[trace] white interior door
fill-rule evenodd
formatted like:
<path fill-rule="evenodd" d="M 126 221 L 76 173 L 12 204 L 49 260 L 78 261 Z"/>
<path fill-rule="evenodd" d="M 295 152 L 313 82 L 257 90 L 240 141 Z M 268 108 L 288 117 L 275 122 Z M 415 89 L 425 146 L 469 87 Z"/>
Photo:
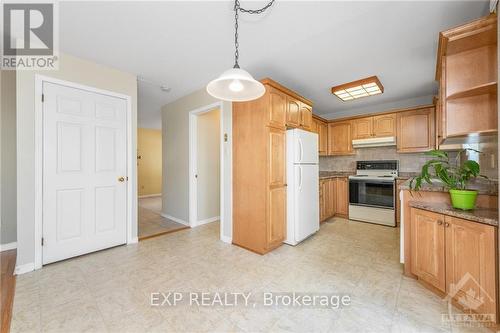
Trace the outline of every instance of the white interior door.
<path fill-rule="evenodd" d="M 66 86 L 44 82 L 43 87 L 44 100 L 43 111 L 43 264 L 49 263 L 114 246 L 126 243 L 127 197 L 127 173 L 126 100 Z"/>

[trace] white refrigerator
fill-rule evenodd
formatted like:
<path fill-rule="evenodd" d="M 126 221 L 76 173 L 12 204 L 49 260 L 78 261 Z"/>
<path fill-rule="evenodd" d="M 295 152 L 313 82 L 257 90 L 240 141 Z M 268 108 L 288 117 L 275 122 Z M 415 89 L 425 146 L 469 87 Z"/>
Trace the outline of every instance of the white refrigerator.
<path fill-rule="evenodd" d="M 298 129 L 287 130 L 287 135 L 286 139 L 287 145 L 287 182 L 288 186 L 287 193 L 287 236 L 285 242 L 290 245 L 295 245 L 307 238 L 319 230 L 319 171 L 318 134 Z"/>

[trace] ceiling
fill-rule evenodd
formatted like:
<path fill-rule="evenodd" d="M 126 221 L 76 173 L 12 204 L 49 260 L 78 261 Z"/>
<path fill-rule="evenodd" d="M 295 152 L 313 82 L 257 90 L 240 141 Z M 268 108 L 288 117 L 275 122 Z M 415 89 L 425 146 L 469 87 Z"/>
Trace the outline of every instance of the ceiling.
<path fill-rule="evenodd" d="M 354 2 L 326 1 L 279 1 L 261 16 L 240 14 L 240 66 L 258 78 L 270 77 L 314 102 L 314 113 L 330 118 L 363 113 L 430 100 L 437 88 L 434 79 L 438 32 L 488 14 L 488 1 L 385 1 Z M 204 87 L 208 82 L 233 65 L 234 49 L 234 24 L 233 3 L 226 1 L 218 2 L 196 1 L 150 2 L 60 2 L 60 45 L 61 51 L 135 74 L 155 83 L 172 88 L 167 94 L 154 84 L 139 82 L 139 126 L 161 128 L 160 109 L 163 105 Z M 372 75 L 377 75 L 386 89 L 383 94 L 344 103 L 330 93 L 330 87 Z M 241 5 L 246 8 L 258 8 L 266 3 L 242 0 Z"/>

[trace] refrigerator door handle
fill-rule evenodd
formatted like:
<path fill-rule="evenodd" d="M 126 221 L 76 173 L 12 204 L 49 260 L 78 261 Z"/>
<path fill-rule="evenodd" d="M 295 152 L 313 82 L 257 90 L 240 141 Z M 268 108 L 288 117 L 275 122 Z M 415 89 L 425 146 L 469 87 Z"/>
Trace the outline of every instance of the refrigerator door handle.
<path fill-rule="evenodd" d="M 299 184 L 298 186 L 299 192 L 302 188 L 302 181 L 303 177 L 302 170 L 302 166 L 299 166 Z"/>
<path fill-rule="evenodd" d="M 298 141 L 300 150 L 299 158 L 299 162 L 302 162 L 303 156 L 303 144 L 301 139 L 299 137 Z"/>

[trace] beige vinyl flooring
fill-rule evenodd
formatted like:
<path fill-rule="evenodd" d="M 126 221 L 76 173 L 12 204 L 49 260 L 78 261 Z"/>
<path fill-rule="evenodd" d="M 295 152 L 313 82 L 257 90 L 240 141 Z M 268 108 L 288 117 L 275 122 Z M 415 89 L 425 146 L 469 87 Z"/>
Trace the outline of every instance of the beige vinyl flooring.
<path fill-rule="evenodd" d="M 138 208 L 138 235 L 139 239 L 142 239 L 171 232 L 178 230 L 184 229 L 187 227 L 182 224 L 161 216 L 162 198 L 158 196 L 159 197 L 140 198 Z"/>
<path fill-rule="evenodd" d="M 284 245 L 269 254 L 261 256 L 218 240 L 219 224 L 214 223 L 146 240 L 133 245 L 119 247 L 49 265 L 38 271 L 18 276 L 11 332 L 347 332 L 481 332 L 476 328 L 453 327 L 441 321 L 441 314 L 447 312 L 447 304 L 413 280 L 403 277 L 399 259 L 399 229 L 350 221 L 336 217 L 323 225 L 317 234 L 295 247 Z M 150 305 L 151 292 L 223 292 L 251 292 L 255 307 L 202 307 L 185 305 L 154 307 Z M 294 291 L 322 295 L 349 295 L 353 303 L 340 309 L 321 308 L 264 307 L 259 300 L 264 292 L 289 293 Z"/>

